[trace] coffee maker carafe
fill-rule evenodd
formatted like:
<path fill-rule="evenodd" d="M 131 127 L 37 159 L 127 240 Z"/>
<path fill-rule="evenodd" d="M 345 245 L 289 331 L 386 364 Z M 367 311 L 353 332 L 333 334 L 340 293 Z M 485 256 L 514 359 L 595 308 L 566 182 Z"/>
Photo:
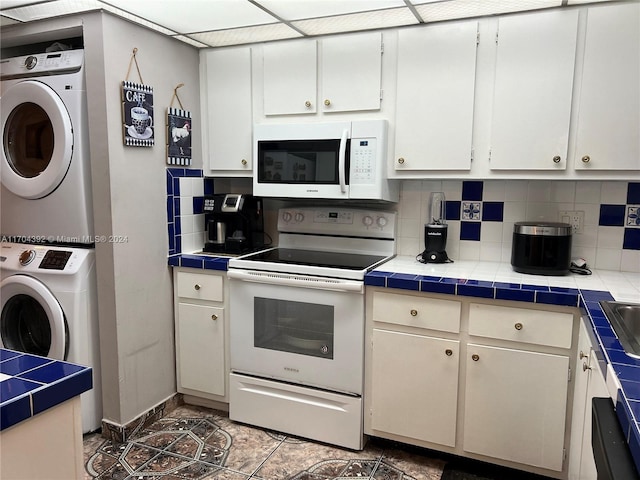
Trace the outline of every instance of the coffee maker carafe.
<path fill-rule="evenodd" d="M 213 253 L 239 254 L 259 249 L 264 247 L 263 211 L 261 198 L 243 194 L 219 194 L 204 197 L 204 207 L 206 227 L 206 237 L 203 251 Z"/>

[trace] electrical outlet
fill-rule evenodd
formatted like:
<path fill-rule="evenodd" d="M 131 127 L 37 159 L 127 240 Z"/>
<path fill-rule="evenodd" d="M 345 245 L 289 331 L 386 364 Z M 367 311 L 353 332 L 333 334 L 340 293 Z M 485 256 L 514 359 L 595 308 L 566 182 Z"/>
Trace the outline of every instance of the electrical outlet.
<path fill-rule="evenodd" d="M 560 211 L 559 216 L 560 222 L 570 224 L 572 227 L 573 234 L 582 234 L 584 230 L 584 211 Z"/>

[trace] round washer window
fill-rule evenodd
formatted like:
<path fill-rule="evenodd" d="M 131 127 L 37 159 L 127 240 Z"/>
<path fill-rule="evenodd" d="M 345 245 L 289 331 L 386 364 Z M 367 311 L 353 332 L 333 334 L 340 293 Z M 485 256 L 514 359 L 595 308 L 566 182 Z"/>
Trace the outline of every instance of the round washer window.
<path fill-rule="evenodd" d="M 48 166 L 52 158 L 54 147 L 54 132 L 52 122 L 45 110 L 37 104 L 30 102 L 26 102 L 17 106 L 9 115 L 4 130 L 3 143 L 7 160 L 12 169 L 19 175 L 26 178 L 32 178 L 41 174 Z"/>
<path fill-rule="evenodd" d="M 52 341 L 52 334 L 49 319 L 46 312 L 37 300 L 28 295 L 18 294 L 7 300 L 1 314 L 0 321 L 0 332 L 3 344 L 6 348 L 22 352 L 48 357 Z M 65 359 L 68 346 L 65 344 Z M 65 331 L 67 326 L 65 321 Z"/>

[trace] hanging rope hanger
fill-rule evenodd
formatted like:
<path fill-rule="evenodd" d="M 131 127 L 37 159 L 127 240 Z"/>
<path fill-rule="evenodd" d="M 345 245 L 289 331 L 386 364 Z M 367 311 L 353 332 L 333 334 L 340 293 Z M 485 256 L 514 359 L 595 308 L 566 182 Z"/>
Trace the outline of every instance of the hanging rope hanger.
<path fill-rule="evenodd" d="M 138 47 L 134 47 L 130 61 L 126 77 L 126 81 L 128 81 L 131 70 L 132 64 L 135 62 L 136 67 L 137 71 L 140 81 L 141 84 L 144 84 L 141 74 L 139 66 L 137 60 L 136 55 L 138 51 Z"/>
<path fill-rule="evenodd" d="M 171 100 L 170 107 L 173 107 L 174 100 L 177 100 L 179 105 L 180 105 L 180 109 L 184 110 L 184 108 L 179 98 L 177 91 L 180 88 L 184 86 L 184 83 L 180 83 L 174 88 L 174 92 L 173 96 Z"/>

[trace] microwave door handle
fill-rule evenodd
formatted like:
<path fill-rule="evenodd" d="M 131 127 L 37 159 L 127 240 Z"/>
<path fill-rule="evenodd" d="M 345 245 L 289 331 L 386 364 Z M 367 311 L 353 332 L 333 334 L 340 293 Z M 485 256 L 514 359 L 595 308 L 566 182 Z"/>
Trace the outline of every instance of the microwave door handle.
<path fill-rule="evenodd" d="M 347 139 L 349 131 L 345 129 L 342 134 L 340 142 L 339 153 L 339 178 L 340 188 L 342 193 L 346 193 L 346 155 Z"/>

